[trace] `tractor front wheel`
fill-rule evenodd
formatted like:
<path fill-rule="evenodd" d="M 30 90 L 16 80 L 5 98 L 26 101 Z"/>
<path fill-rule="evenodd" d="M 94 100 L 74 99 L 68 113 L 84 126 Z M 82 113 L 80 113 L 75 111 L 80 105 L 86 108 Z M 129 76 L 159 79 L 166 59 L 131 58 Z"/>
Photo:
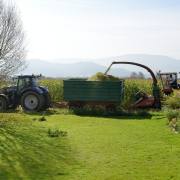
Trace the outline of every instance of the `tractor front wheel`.
<path fill-rule="evenodd" d="M 0 96 L 0 112 L 3 112 L 7 110 L 7 100 L 5 98 Z"/>
<path fill-rule="evenodd" d="M 44 96 L 32 91 L 27 91 L 29 92 L 24 93 L 21 98 L 21 105 L 24 110 L 29 111 L 38 111 L 42 110 L 42 109 L 44 105 L 44 100 L 45 102 Z"/>

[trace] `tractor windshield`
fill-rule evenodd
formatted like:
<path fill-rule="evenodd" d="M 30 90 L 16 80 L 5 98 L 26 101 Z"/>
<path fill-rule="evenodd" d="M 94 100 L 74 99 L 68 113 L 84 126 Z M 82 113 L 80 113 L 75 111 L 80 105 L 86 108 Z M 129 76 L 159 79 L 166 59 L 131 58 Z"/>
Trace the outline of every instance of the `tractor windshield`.
<path fill-rule="evenodd" d="M 34 77 L 21 77 L 23 78 L 19 78 L 18 85 L 18 89 L 21 90 L 21 89 L 31 87 L 38 86 L 38 79 Z"/>

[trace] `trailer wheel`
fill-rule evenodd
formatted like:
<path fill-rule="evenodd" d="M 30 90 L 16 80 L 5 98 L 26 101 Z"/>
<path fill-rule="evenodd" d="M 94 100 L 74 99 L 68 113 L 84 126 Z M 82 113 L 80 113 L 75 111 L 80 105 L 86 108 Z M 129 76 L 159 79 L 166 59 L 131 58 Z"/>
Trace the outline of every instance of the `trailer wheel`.
<path fill-rule="evenodd" d="M 33 91 L 29 91 L 25 93 L 24 93 L 21 98 L 21 105 L 24 110 L 29 111 L 33 111 L 31 112 L 35 111 L 36 112 L 42 110 L 43 106 L 44 108 L 45 101 L 44 96 L 37 93 Z"/>
<path fill-rule="evenodd" d="M 7 101 L 4 97 L 0 96 L 0 112 L 3 112 L 7 110 Z"/>

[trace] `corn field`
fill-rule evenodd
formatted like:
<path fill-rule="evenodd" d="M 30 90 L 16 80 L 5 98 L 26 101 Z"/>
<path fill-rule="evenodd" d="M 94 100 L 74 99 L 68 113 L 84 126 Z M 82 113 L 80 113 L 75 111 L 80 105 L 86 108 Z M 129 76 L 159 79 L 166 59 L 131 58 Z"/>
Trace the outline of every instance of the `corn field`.
<path fill-rule="evenodd" d="M 40 85 L 41 85 L 48 88 L 49 91 L 53 102 L 58 102 L 63 100 L 63 80 L 57 79 L 44 79 L 40 81 Z"/>
<path fill-rule="evenodd" d="M 123 106 L 127 108 L 134 102 L 136 101 L 135 96 L 137 92 L 142 91 L 150 95 L 151 93 L 152 95 L 152 80 L 138 79 L 126 79 L 125 82 L 124 95 Z"/>

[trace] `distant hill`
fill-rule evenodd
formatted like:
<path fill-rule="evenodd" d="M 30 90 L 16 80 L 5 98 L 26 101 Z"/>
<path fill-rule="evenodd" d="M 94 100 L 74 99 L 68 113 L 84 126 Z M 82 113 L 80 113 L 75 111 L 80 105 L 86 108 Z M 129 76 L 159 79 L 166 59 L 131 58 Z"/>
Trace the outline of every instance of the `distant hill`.
<path fill-rule="evenodd" d="M 160 55 L 156 55 L 138 54 L 131 54 L 129 55 L 125 55 L 117 57 L 104 58 L 104 59 L 99 60 L 99 63 L 102 64 L 109 64 L 113 61 L 131 61 L 141 63 L 150 67 L 155 72 L 160 70 L 169 72 L 167 71 L 174 72 L 172 71 L 179 72 L 180 72 L 180 60 L 171 57 Z M 131 66 L 127 66 L 128 70 L 135 70 L 135 67 Z M 124 68 L 122 64 L 120 67 L 122 67 Z"/>
<path fill-rule="evenodd" d="M 27 69 L 24 70 L 23 74 L 40 74 L 40 73 L 46 76 L 55 77 L 88 77 L 93 75 L 98 72 L 106 72 L 104 71 L 108 68 L 106 66 L 100 65 L 93 62 L 83 62 L 67 64 L 55 63 L 51 63 L 46 61 L 38 60 L 34 60 L 34 59 L 28 61 L 28 65 Z M 123 76 L 128 76 L 131 72 L 122 68 L 117 68 L 119 69 L 113 69 L 111 72 L 111 74 L 118 76 L 125 77 Z"/>
<path fill-rule="evenodd" d="M 25 74 L 38 74 L 40 73 L 46 76 L 57 77 L 88 77 L 96 73 L 97 72 L 105 72 L 105 71 L 112 61 L 131 61 L 141 63 L 148 66 L 155 72 L 159 71 L 159 70 L 167 72 L 171 72 L 175 71 L 176 72 L 180 72 L 180 60 L 175 59 L 167 56 L 156 55 L 136 54 L 132 54 L 130 55 L 126 55 L 117 57 L 113 57 L 100 59 L 91 59 L 93 60 L 87 59 L 79 59 L 79 63 L 77 59 L 60 59 L 55 61 L 60 62 L 69 62 L 67 63 L 58 63 L 45 61 L 36 59 L 28 60 L 28 68 L 22 73 Z M 124 65 L 120 65 L 118 66 L 114 66 L 110 73 L 117 76 L 124 77 L 128 76 L 130 75 L 132 71 L 137 71 L 135 72 L 142 71 L 145 75 L 149 74 L 141 68 L 137 68 L 136 66 Z"/>

